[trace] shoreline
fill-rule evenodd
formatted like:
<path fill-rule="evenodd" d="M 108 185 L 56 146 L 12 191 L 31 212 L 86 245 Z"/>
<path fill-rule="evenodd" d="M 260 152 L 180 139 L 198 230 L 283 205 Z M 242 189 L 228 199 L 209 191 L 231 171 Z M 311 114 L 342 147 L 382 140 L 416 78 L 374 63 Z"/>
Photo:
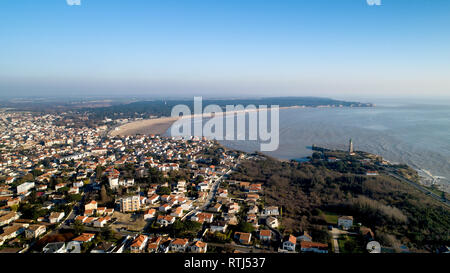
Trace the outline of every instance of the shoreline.
<path fill-rule="evenodd" d="M 190 116 L 174 117 L 163 117 L 152 119 L 147 119 L 129 122 L 119 126 L 113 129 L 108 132 L 108 136 L 114 137 L 115 136 L 121 136 L 141 134 L 148 134 L 163 135 L 176 121 L 180 119 L 191 118 L 211 118 L 213 114 L 209 113 L 205 113 L 201 114 L 191 114 Z M 272 109 L 270 108 L 258 108 L 254 109 L 231 111 L 219 113 L 216 113 L 215 116 L 225 116 L 245 113 L 265 111 Z M 285 109 L 309 108 L 305 106 L 287 106 L 285 107 L 279 107 L 280 110 Z"/>

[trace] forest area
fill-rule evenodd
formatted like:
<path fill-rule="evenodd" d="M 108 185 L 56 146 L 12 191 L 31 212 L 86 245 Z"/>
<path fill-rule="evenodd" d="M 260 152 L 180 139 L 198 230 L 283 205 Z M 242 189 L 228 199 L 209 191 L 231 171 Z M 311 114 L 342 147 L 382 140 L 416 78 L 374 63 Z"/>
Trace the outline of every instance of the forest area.
<path fill-rule="evenodd" d="M 408 185 L 387 176 L 381 175 L 373 177 L 352 173 L 347 170 L 341 171 L 334 170 L 325 165 L 314 161 L 312 163 L 284 162 L 267 157 L 263 160 L 243 162 L 238 171 L 233 174 L 231 180 L 246 181 L 263 184 L 265 205 L 273 205 L 280 206 L 283 212 L 282 225 L 285 232 L 297 233 L 307 230 L 313 232 L 322 233 L 326 224 L 322 211 L 340 215 L 352 215 L 356 221 L 373 230 L 375 234 L 375 239 L 383 245 L 395 248 L 404 245 L 412 250 L 432 252 L 436 248 L 450 243 L 450 214 L 449 210 L 419 191 Z"/>

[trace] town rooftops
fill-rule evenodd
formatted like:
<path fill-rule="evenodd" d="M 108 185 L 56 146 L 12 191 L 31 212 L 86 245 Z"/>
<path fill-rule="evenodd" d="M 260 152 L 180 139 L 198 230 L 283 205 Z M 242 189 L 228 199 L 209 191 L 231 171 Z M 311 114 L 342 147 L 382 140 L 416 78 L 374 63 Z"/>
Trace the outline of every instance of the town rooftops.
<path fill-rule="evenodd" d="M 313 242 L 303 241 L 300 244 L 300 245 L 302 249 L 307 248 L 317 248 L 328 249 L 328 245 L 326 244 Z"/>
<path fill-rule="evenodd" d="M 72 240 L 73 241 L 84 242 L 82 243 L 87 242 L 88 242 L 94 238 L 95 236 L 95 234 L 89 233 L 82 233 L 81 235 Z"/>
<path fill-rule="evenodd" d="M 142 235 L 140 235 L 134 239 L 130 247 L 136 248 L 140 248 L 145 241 L 146 241 L 147 237 L 148 236 Z"/>
<path fill-rule="evenodd" d="M 197 241 L 193 244 L 199 248 L 204 248 L 207 244 L 205 242 L 201 241 Z"/>
<path fill-rule="evenodd" d="M 297 238 L 295 236 L 291 235 L 289 235 L 288 240 L 286 241 L 288 241 L 295 245 L 297 242 Z"/>
<path fill-rule="evenodd" d="M 178 245 L 182 246 L 186 245 L 189 241 L 188 239 L 184 239 L 178 238 L 171 242 L 172 245 Z"/>

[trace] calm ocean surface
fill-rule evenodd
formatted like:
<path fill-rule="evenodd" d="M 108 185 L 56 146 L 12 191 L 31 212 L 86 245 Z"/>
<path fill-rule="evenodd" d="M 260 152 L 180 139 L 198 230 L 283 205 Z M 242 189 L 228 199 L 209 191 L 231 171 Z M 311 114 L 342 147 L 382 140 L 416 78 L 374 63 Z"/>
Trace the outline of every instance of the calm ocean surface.
<path fill-rule="evenodd" d="M 282 159 L 299 159 L 309 156 L 313 152 L 308 148 L 313 144 L 320 145 L 330 148 L 347 149 L 349 138 L 353 139 L 355 150 L 361 150 L 380 155 L 392 162 L 405 163 L 421 171 L 421 175 L 430 178 L 426 172 L 430 172 L 436 178 L 437 183 L 450 186 L 450 104 L 407 104 L 403 103 L 393 104 L 382 103 L 372 108 L 308 108 L 286 109 L 280 110 L 280 144 L 278 150 L 265 154 Z M 256 141 L 220 141 L 227 147 L 248 152 L 259 151 L 260 144 Z"/>

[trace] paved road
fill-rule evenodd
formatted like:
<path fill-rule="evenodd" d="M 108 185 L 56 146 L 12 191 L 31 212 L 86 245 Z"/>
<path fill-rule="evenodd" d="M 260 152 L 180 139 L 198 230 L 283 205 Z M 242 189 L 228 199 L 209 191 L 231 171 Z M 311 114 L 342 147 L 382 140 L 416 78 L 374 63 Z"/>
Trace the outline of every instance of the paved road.
<path fill-rule="evenodd" d="M 216 180 L 213 184 L 205 202 L 202 206 L 198 208 L 191 211 L 182 217 L 181 220 L 183 220 L 187 218 L 187 217 L 205 209 L 210 205 L 215 198 L 218 189 L 220 184 L 224 178 L 225 176 L 229 175 L 232 171 L 233 170 L 229 170 L 229 171 Z"/>
<path fill-rule="evenodd" d="M 422 186 L 418 185 L 418 184 L 403 177 L 393 172 L 394 171 L 390 168 L 386 167 L 385 170 L 387 174 L 401 181 L 409 184 L 417 189 L 422 192 L 428 195 L 434 199 L 442 203 L 448 207 L 450 207 L 450 201 L 448 200 L 443 200 L 442 198 L 431 191 Z"/>
<path fill-rule="evenodd" d="M 348 234 L 349 232 L 338 229 L 333 227 L 331 231 L 330 232 L 332 236 L 332 240 L 334 249 L 334 253 L 340 253 L 339 248 L 338 240 L 336 239 L 340 238 L 338 237 L 344 234 Z"/>

